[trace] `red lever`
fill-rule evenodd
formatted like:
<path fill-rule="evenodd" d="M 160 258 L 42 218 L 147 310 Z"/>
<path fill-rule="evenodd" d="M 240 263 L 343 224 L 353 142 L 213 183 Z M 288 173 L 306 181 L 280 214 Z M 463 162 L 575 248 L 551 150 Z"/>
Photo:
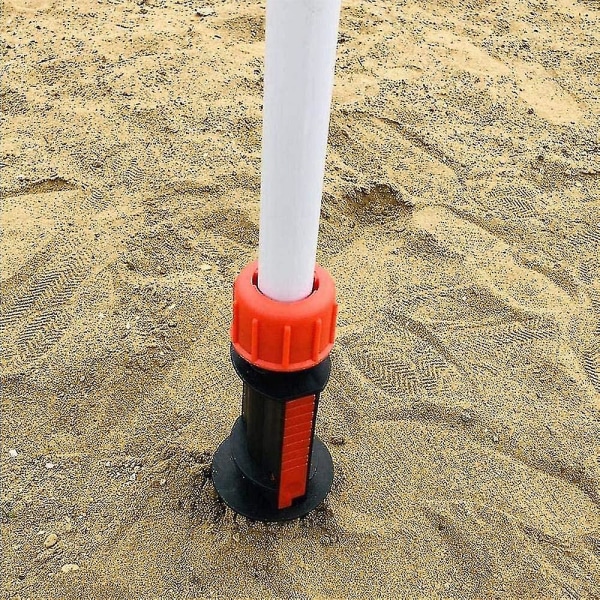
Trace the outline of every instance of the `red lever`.
<path fill-rule="evenodd" d="M 315 395 L 303 397 L 287 402 L 285 411 L 281 458 L 280 484 L 279 488 L 278 509 L 290 507 L 294 499 L 305 495 L 308 479 L 309 460 L 315 412 Z"/>

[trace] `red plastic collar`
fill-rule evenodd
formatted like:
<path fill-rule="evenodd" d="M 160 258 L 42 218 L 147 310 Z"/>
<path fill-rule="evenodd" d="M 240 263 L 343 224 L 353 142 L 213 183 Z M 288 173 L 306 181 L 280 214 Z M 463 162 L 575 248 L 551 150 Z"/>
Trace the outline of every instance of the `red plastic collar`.
<path fill-rule="evenodd" d="M 256 260 L 241 271 L 234 284 L 233 319 L 231 330 L 231 339 L 237 353 L 256 367 L 279 372 L 287 372 L 307 369 L 317 365 L 327 357 L 334 343 L 337 312 L 338 306 L 335 300 L 335 285 L 331 276 L 322 267 L 316 266 L 313 292 L 308 298 L 293 302 L 280 302 L 269 298 L 260 292 L 257 286 L 258 278 L 258 264 Z"/>

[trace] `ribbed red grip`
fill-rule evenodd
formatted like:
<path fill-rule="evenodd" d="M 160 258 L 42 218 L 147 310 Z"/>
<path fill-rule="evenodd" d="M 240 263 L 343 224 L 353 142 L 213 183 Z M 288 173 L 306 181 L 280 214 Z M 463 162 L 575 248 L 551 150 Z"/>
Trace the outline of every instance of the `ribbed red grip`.
<path fill-rule="evenodd" d="M 278 501 L 278 509 L 290 507 L 294 499 L 305 495 L 307 486 L 310 457 L 309 457 L 315 408 L 315 395 L 310 395 L 286 402 L 281 457 L 280 483 Z"/>

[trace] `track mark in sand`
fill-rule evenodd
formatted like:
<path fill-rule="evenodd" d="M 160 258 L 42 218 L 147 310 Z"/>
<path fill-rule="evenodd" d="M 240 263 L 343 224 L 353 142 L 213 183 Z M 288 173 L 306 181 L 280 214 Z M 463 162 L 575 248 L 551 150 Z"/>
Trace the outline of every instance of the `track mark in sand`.
<path fill-rule="evenodd" d="M 91 191 L 90 197 L 86 199 L 85 204 L 94 210 L 100 212 L 108 208 L 111 202 L 106 198 L 106 191 L 101 189 L 97 188 Z"/>
<path fill-rule="evenodd" d="M 448 350 L 445 344 L 421 322 L 411 318 L 392 308 L 390 310 L 390 322 L 399 323 L 405 330 L 413 341 L 417 340 L 424 344 L 425 348 L 429 348 L 431 355 L 439 356 L 446 366 L 451 365 L 463 374 L 465 371 L 461 361 L 453 356 Z"/>
<path fill-rule="evenodd" d="M 478 363 L 471 363 L 471 369 L 472 373 L 477 376 L 481 375 L 485 377 L 486 376 L 496 376 L 500 374 L 500 369 L 494 365 L 489 361 L 487 361 L 480 359 Z M 484 351 L 479 354 L 484 355 Z"/>
<path fill-rule="evenodd" d="M 401 323 L 404 328 L 402 332 L 405 341 L 402 347 L 390 348 L 390 353 L 383 353 L 374 346 L 359 344 L 349 349 L 348 353 L 353 363 L 361 375 L 385 392 L 394 395 L 405 393 L 415 396 L 421 390 L 431 393 L 446 387 L 444 379 L 453 373 L 459 372 L 464 373 L 464 368 L 450 356 L 445 347 L 419 322 L 402 316 Z M 384 336 L 380 342 L 385 346 L 389 346 Z M 398 337 L 394 337 L 393 343 L 398 344 Z"/>
<path fill-rule="evenodd" d="M 78 186 L 58 176 L 32 182 L 22 188 L 7 191 L 2 195 L 6 198 L 32 194 L 41 194 L 78 189 Z"/>
<path fill-rule="evenodd" d="M 593 309 L 596 314 L 600 317 L 600 290 L 596 290 L 592 288 L 588 290 L 588 292 Z"/>
<path fill-rule="evenodd" d="M 71 322 L 71 318 L 64 313 L 57 311 L 46 311 L 33 320 L 28 322 L 17 338 L 16 345 L 21 361 L 34 361 L 43 356 L 54 344 L 58 342 Z"/>
<path fill-rule="evenodd" d="M 600 293 L 595 290 L 588 288 L 588 292 L 592 306 L 594 312 L 597 318 L 594 334 L 600 339 Z"/>
<path fill-rule="evenodd" d="M 580 279 L 587 287 L 586 291 L 590 298 L 592 305 L 599 316 L 600 316 L 600 285 L 597 291 L 592 287 L 596 281 L 600 282 L 600 254 L 598 258 L 588 257 L 587 259 L 582 257 L 577 270 L 577 274 Z"/>
<path fill-rule="evenodd" d="M 487 222 L 482 218 L 455 207 L 444 204 L 436 205 L 443 209 L 447 210 L 460 219 L 474 225 L 500 241 L 511 244 L 511 241 L 504 237 L 499 228 Z"/>
<path fill-rule="evenodd" d="M 596 342 L 596 344 L 592 347 L 583 352 L 583 363 L 584 369 L 590 381 L 597 391 L 600 393 L 600 342 Z"/>
<path fill-rule="evenodd" d="M 569 238 L 570 243 L 575 246 L 587 246 L 591 245 L 600 246 L 600 225 L 593 225 L 585 228 Z"/>
<path fill-rule="evenodd" d="M 505 197 L 504 198 L 504 202 L 512 213 L 513 214 L 521 218 L 530 217 L 534 216 L 536 213 L 534 206 L 523 197 L 516 195 L 514 196 L 510 195 Z"/>
<path fill-rule="evenodd" d="M 4 327 L 9 325 L 14 321 L 20 318 L 25 312 L 31 308 L 41 295 L 47 293 L 48 289 L 52 289 L 55 283 L 60 279 L 61 272 L 53 271 L 42 275 L 39 279 L 33 281 L 30 287 L 22 292 L 21 295 L 17 294 L 13 296 L 12 301 L 6 301 L 7 306 L 3 306 L 0 312 L 0 324 Z"/>
<path fill-rule="evenodd" d="M 449 156 L 440 149 L 425 140 L 422 136 L 417 133 L 412 131 L 397 121 L 386 117 L 370 117 L 375 121 L 379 121 L 391 127 L 414 146 L 421 150 L 437 161 L 448 167 L 454 171 L 459 181 L 463 181 L 467 174 L 467 168 L 458 161 Z"/>
<path fill-rule="evenodd" d="M 393 395 L 404 393 L 416 395 L 419 385 L 419 376 L 414 367 L 399 359 L 394 356 L 386 355 L 363 348 L 358 348 L 348 353 L 363 376 L 374 383 L 382 390 Z"/>
<path fill-rule="evenodd" d="M 548 279 L 567 294 L 573 299 L 577 298 L 581 284 L 571 275 L 565 271 L 554 268 L 550 265 L 523 259 L 522 257 L 515 253 L 514 256 L 515 263 L 540 274 Z"/>
<path fill-rule="evenodd" d="M 143 180 L 144 175 L 144 171 L 140 167 L 138 163 L 137 159 L 134 158 L 130 163 L 123 175 L 123 180 L 126 185 L 133 187 L 139 187 Z"/>
<path fill-rule="evenodd" d="M 549 534 L 529 524 L 524 523 L 520 524 L 520 528 L 528 537 L 532 538 L 538 542 L 541 543 L 549 544 L 560 550 L 569 552 L 571 550 L 571 546 L 557 537 Z"/>
<path fill-rule="evenodd" d="M 19 274 L 3 284 L 3 301 L 0 307 L 0 329 L 8 362 L 15 366 L 25 366 L 26 362 L 36 360 L 42 356 L 62 337 L 72 318 L 70 312 L 63 308 L 75 294 L 81 283 L 90 273 L 90 259 L 86 251 L 66 243 L 51 243 L 43 250 L 24 268 L 26 275 Z"/>
<path fill-rule="evenodd" d="M 482 195 L 491 198 L 500 205 L 505 207 L 512 214 L 520 218 L 534 217 L 539 213 L 540 209 L 545 209 L 547 205 L 535 206 L 540 203 L 539 199 L 540 193 L 533 185 L 514 185 L 511 181 L 511 184 L 498 183 L 490 189 L 485 189 Z"/>
<path fill-rule="evenodd" d="M 416 361 L 417 367 L 421 376 L 421 383 L 429 393 L 433 391 L 438 387 L 439 382 L 442 378 L 443 372 L 448 370 L 448 364 L 444 361 L 442 357 L 438 355 L 439 356 L 430 356 Z"/>
<path fill-rule="evenodd" d="M 506 327 L 497 329 L 490 337 L 499 345 L 507 343 L 521 343 L 536 340 L 547 339 L 556 335 L 560 332 L 555 322 L 536 316 L 524 321 L 516 321 L 511 323 Z"/>

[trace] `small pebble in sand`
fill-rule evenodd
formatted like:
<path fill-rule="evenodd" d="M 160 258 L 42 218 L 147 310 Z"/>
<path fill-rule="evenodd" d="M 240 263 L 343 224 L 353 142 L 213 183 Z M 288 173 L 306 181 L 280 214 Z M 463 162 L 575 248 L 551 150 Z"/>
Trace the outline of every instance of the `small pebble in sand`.
<path fill-rule="evenodd" d="M 473 420 L 473 416 L 471 412 L 467 411 L 463 411 L 460 416 L 461 420 L 465 423 L 468 423 L 472 421 Z"/>
<path fill-rule="evenodd" d="M 9 456 L 12 458 L 17 458 L 18 456 L 18 452 L 15 450 L 17 449 L 10 449 L 9 452 Z"/>
<path fill-rule="evenodd" d="M 64 573 L 70 573 L 79 570 L 79 565 L 78 565 L 74 563 L 67 563 L 61 567 L 61 571 Z"/>
<path fill-rule="evenodd" d="M 57 534 L 53 533 L 51 533 L 45 538 L 44 542 L 44 546 L 47 548 L 51 548 L 57 544 L 59 538 L 58 538 Z"/>
<path fill-rule="evenodd" d="M 196 10 L 196 16 L 203 18 L 216 15 L 216 13 L 214 9 L 209 7 L 203 7 L 205 8 L 200 8 Z"/>
<path fill-rule="evenodd" d="M 55 464 L 51 462 L 47 462 L 45 465 L 45 468 L 49 470 L 53 469 L 55 466 Z"/>
<path fill-rule="evenodd" d="M 210 271 L 212 268 L 212 266 L 208 264 L 202 264 L 200 268 L 202 272 L 203 271 Z"/>
<path fill-rule="evenodd" d="M 345 444 L 345 438 L 342 436 L 333 435 L 335 436 L 331 436 L 330 440 L 332 444 L 337 446 Z"/>

